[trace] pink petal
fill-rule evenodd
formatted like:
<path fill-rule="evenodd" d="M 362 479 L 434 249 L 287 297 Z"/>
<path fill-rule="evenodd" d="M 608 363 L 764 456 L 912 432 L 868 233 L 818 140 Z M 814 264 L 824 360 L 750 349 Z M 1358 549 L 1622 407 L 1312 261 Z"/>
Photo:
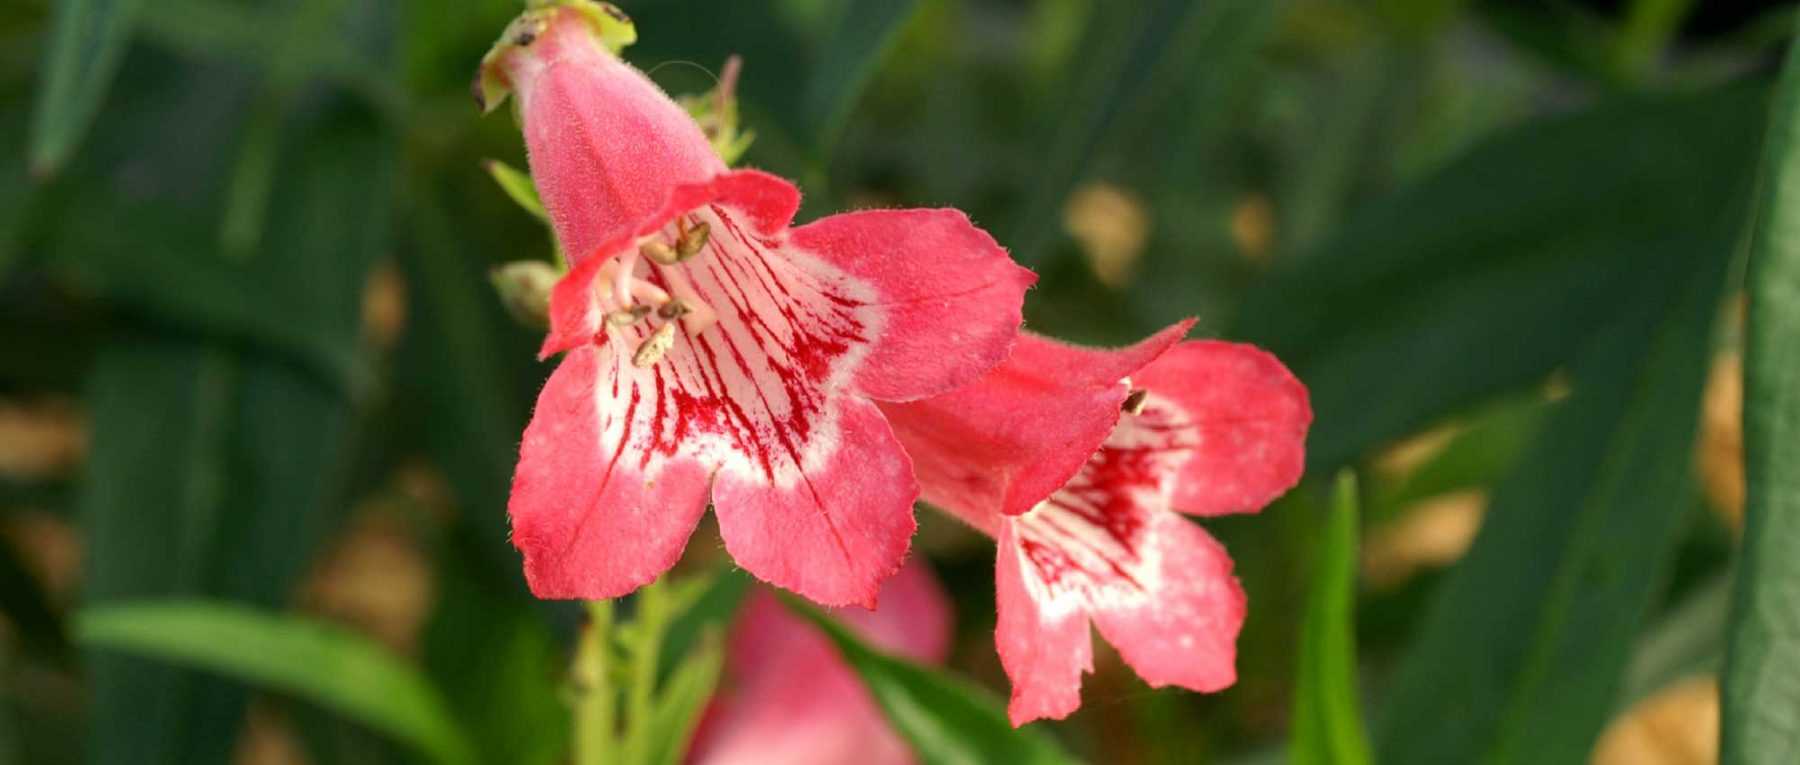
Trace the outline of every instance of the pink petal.
<path fill-rule="evenodd" d="M 694 744 L 692 761 L 704 765 L 777 762 L 795 765 L 833 765 L 852 761 L 861 765 L 905 765 L 914 761 L 907 745 L 889 725 L 872 697 L 822 634 L 787 611 L 772 595 L 760 590 L 751 594 L 730 633 L 726 670 L 729 688 L 718 696 Z M 941 662 L 951 636 L 950 605 L 929 570 L 915 559 L 881 586 L 881 606 L 873 611 L 846 608 L 835 615 L 876 646 L 926 662 Z"/>
<path fill-rule="evenodd" d="M 921 401 L 880 405 L 912 459 L 926 500 L 995 535 L 997 514 L 1017 515 L 1030 509 L 1070 479 L 1113 430 L 1129 388 L 1123 381 L 1178 341 L 1192 324 L 1191 319 L 1169 327 L 1136 345 L 1116 350 L 1077 347 L 1024 332 L 1007 360 L 971 385 Z"/>
<path fill-rule="evenodd" d="M 1198 340 L 1177 345 L 1134 377 L 1134 384 L 1150 390 L 1152 405 L 1175 408 L 1193 427 L 1185 443 L 1192 448 L 1180 470 L 1173 499 L 1174 507 L 1203 516 L 1256 511 L 1296 484 L 1304 469 L 1304 439 L 1312 417 L 1306 389 L 1273 355 L 1249 345 Z"/>
<path fill-rule="evenodd" d="M 1246 614 L 1246 596 L 1232 573 L 1232 562 L 1222 546 L 1194 523 L 1174 513 L 1162 512 L 1149 514 L 1146 541 L 1156 549 L 1147 556 L 1157 562 L 1145 578 L 1151 592 L 1150 598 L 1099 601 L 1091 616 L 1098 629 L 1145 681 L 1156 687 L 1175 685 L 1202 692 L 1215 692 L 1235 683 L 1235 643 Z"/>
<path fill-rule="evenodd" d="M 851 608 L 835 610 L 834 616 L 847 624 L 860 635 L 880 648 L 923 663 L 942 664 L 949 654 L 953 615 L 949 598 L 928 566 L 915 556 L 904 564 L 899 571 L 882 583 L 877 608 L 873 610 Z"/>
<path fill-rule="evenodd" d="M 603 48 L 576 11 L 557 11 L 545 31 L 530 44 L 512 51 L 500 62 L 516 94 L 533 178 L 552 220 L 560 243 L 572 264 L 582 263 L 599 247 L 661 209 L 674 185 L 705 182 L 726 169 L 693 119 L 642 73 Z"/>
<path fill-rule="evenodd" d="M 996 571 L 997 622 L 995 635 L 997 651 L 1013 687 L 1007 713 L 1014 727 L 1041 718 L 1062 719 L 1080 706 L 1081 674 L 1092 671 L 1092 650 L 1088 615 L 1074 602 L 1053 592 L 1025 551 L 1021 549 L 1011 518 L 1002 519 Z"/>
<path fill-rule="evenodd" d="M 524 553 L 527 581 L 537 597 L 597 599 L 621 596 L 656 578 L 675 563 L 706 505 L 707 470 L 693 459 L 676 456 L 641 460 L 631 447 L 639 397 L 604 395 L 619 390 L 601 378 L 613 379 L 609 360 L 590 347 L 570 352 L 543 388 L 524 438 L 509 505 L 513 543 Z"/>
<path fill-rule="evenodd" d="M 854 381 L 862 393 L 877 400 L 904 401 L 934 395 L 971 382 L 1005 357 L 1019 329 L 1023 293 L 1035 280 L 1035 275 L 1013 263 L 1002 248 L 958 210 L 872 210 L 831 216 L 792 231 L 792 243 L 799 249 L 870 286 L 870 301 L 887 313 L 875 330 L 872 347 Z"/>
<path fill-rule="evenodd" d="M 874 609 L 880 582 L 899 568 L 916 525 L 910 506 L 918 494 L 908 459 L 874 405 L 856 398 L 836 401 L 836 422 L 819 422 L 815 436 L 787 467 L 771 474 L 754 465 L 728 464 L 717 474 L 714 489 L 715 511 L 727 549 L 740 565 L 758 577 L 826 605 L 858 604 Z"/>

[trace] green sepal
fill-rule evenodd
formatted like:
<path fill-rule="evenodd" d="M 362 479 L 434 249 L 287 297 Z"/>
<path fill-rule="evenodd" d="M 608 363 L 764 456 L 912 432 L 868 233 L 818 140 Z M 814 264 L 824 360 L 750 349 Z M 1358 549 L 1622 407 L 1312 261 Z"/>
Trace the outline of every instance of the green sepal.
<path fill-rule="evenodd" d="M 531 0 L 528 9 L 513 20 L 483 58 L 472 86 L 472 96 L 485 115 L 503 103 L 512 87 L 498 64 L 503 57 L 514 48 L 528 45 L 544 32 L 556 12 L 565 9 L 577 13 L 588 23 L 596 40 L 614 56 L 637 39 L 635 26 L 626 14 L 614 5 L 596 0 Z"/>
<path fill-rule="evenodd" d="M 734 55 L 727 62 L 715 87 L 703 93 L 678 97 L 677 102 L 702 129 L 715 151 L 727 165 L 735 165 L 754 140 L 754 131 L 740 131 L 738 106 L 735 94 L 735 87 L 741 60 Z"/>

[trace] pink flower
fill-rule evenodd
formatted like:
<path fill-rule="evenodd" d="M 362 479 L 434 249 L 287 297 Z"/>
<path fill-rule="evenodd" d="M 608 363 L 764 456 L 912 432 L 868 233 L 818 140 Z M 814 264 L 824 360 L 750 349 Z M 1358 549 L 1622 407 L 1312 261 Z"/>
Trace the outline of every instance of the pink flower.
<path fill-rule="evenodd" d="M 726 665 L 727 689 L 718 696 L 698 732 L 690 760 L 701 765 L 749 765 L 757 763 L 783 763 L 787 765 L 908 765 L 915 761 L 908 746 L 892 728 L 860 679 L 819 631 L 787 611 L 770 593 L 758 590 L 749 597 L 730 633 Z M 915 559 L 884 583 L 877 610 L 845 609 L 835 616 L 876 647 L 922 662 L 941 663 L 947 655 L 952 619 L 947 600 L 927 568 Z"/>
<path fill-rule="evenodd" d="M 534 178 L 572 269 L 553 289 L 544 355 L 567 354 L 542 390 L 522 445 L 508 511 L 529 584 L 538 597 L 595 599 L 620 596 L 656 578 L 676 561 L 711 497 L 727 551 L 750 573 L 821 603 L 873 605 L 879 582 L 898 568 L 915 527 L 910 506 L 918 492 L 909 461 L 874 402 L 916 400 L 966 384 L 1004 358 L 1017 333 L 1023 292 L 1035 278 L 954 209 L 849 212 L 790 229 L 800 194 L 790 182 L 759 171 L 729 171 L 687 114 L 602 40 L 631 40 L 628 23 L 607 5 L 584 2 L 533 9 L 516 22 L 483 66 L 482 90 L 515 94 Z"/>
<path fill-rule="evenodd" d="M 1081 673 L 1092 669 L 1089 623 L 1095 625 L 1146 682 L 1214 692 L 1235 682 L 1235 640 L 1244 619 L 1246 600 L 1223 546 L 1175 510 L 1203 516 L 1256 511 L 1296 483 L 1303 469 L 1303 438 L 1312 417 L 1304 387 L 1271 355 L 1249 346 L 1212 341 L 1178 342 L 1191 322 L 1169 328 L 1135 346 L 1115 351 L 1077 348 L 1027 334 L 1006 362 L 973 385 L 926 401 L 882 406 L 912 457 L 927 499 L 998 540 L 996 646 L 1013 687 L 1008 713 L 1015 725 L 1044 717 L 1063 718 L 1078 707 Z"/>

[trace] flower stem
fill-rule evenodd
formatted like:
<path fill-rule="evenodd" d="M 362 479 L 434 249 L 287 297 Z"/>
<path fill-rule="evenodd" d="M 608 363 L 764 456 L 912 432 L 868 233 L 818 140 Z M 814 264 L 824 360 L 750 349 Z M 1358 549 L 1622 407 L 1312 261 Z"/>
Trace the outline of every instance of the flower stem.
<path fill-rule="evenodd" d="M 573 713 L 573 765 L 612 765 L 616 762 L 614 693 L 609 681 L 608 666 L 613 610 L 611 601 L 593 601 L 586 604 L 590 621 L 579 640 L 572 671 L 575 694 Z"/>
<path fill-rule="evenodd" d="M 632 680 L 628 695 L 628 747 L 635 761 L 646 757 L 650 746 L 650 726 L 655 717 L 654 704 L 657 673 L 660 661 L 660 649 L 666 624 L 668 599 L 664 581 L 660 579 L 638 590 L 632 635 L 634 642 L 631 659 Z"/>

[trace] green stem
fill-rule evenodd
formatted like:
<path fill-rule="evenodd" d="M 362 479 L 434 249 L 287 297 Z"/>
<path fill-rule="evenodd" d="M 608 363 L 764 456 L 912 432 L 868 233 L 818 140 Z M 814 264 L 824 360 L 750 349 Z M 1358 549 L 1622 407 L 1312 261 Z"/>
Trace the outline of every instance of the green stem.
<path fill-rule="evenodd" d="M 663 580 L 659 579 L 639 590 L 632 634 L 635 643 L 632 653 L 632 679 L 629 691 L 627 750 L 632 753 L 633 765 L 646 758 L 650 748 L 650 726 L 655 716 L 654 695 L 661 643 L 667 616 L 667 591 Z"/>
<path fill-rule="evenodd" d="M 614 742 L 615 722 L 614 694 L 609 682 L 607 665 L 612 618 L 612 605 L 610 601 L 595 601 L 586 603 L 590 621 L 579 641 L 572 671 L 575 695 L 573 713 L 574 743 L 574 765 L 613 765 L 615 750 Z"/>

